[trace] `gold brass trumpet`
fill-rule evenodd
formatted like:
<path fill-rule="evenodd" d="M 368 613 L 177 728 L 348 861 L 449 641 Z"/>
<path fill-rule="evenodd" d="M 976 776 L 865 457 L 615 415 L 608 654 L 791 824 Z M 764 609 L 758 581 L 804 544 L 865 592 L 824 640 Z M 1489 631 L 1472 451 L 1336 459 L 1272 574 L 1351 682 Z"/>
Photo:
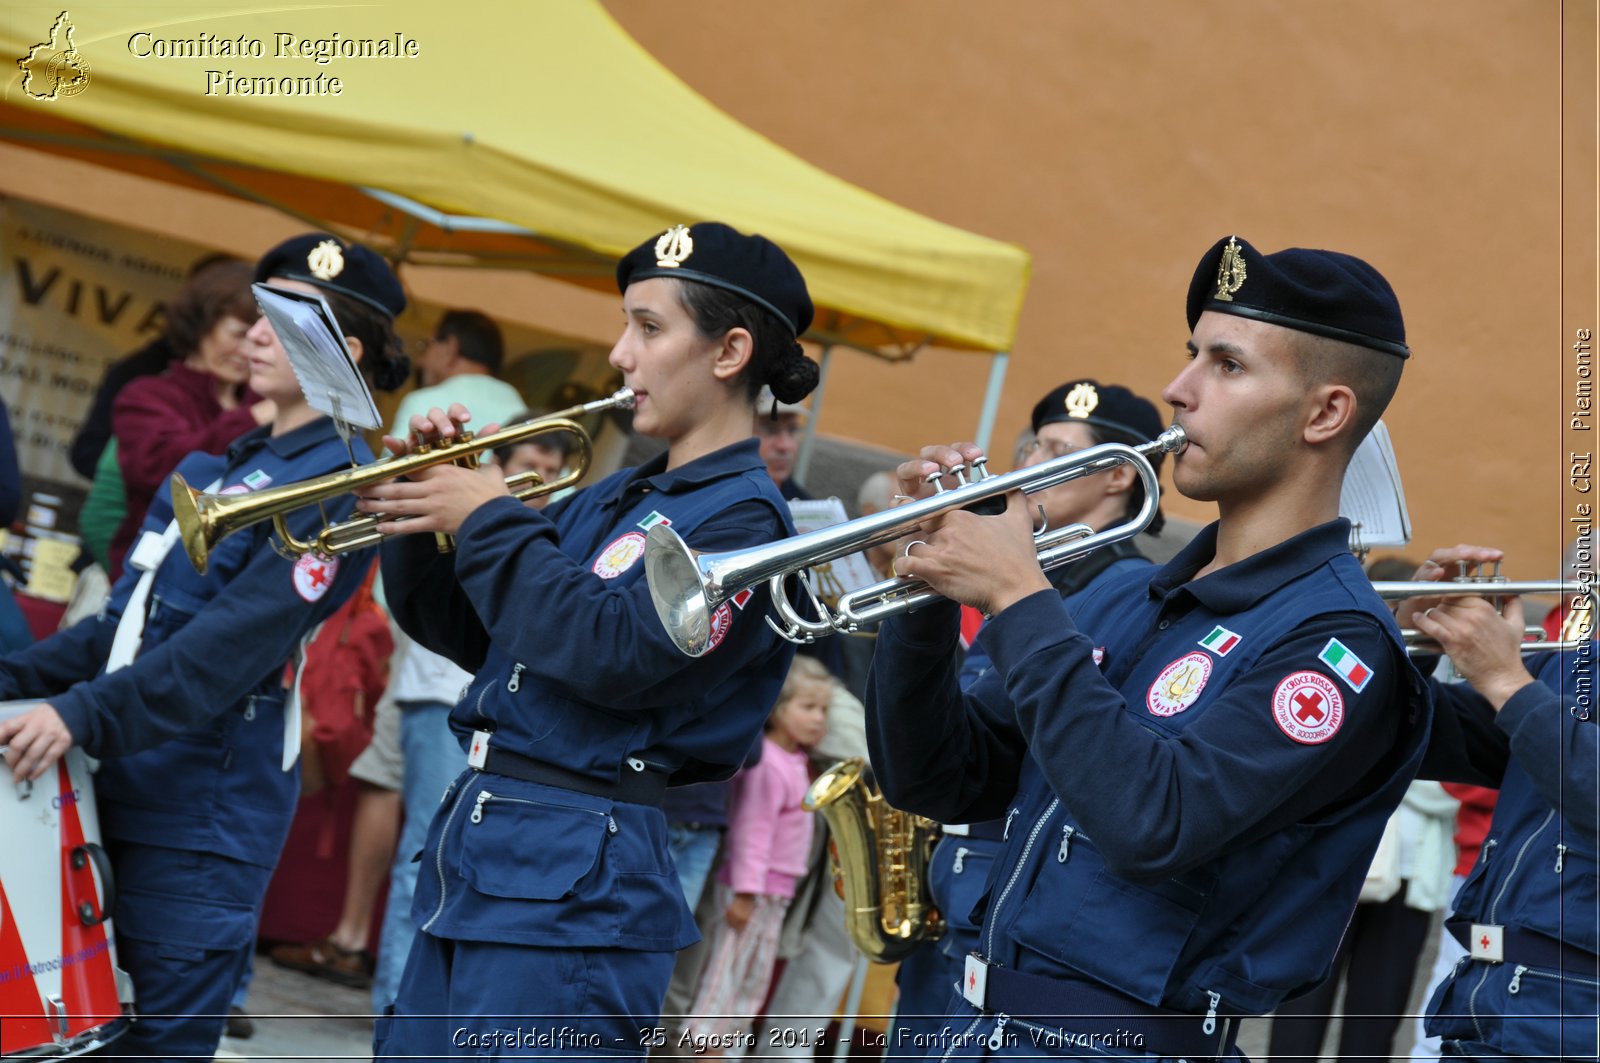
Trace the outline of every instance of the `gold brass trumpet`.
<path fill-rule="evenodd" d="M 171 487 L 173 507 L 184 548 L 197 572 L 207 572 L 209 553 L 226 536 L 270 518 L 284 552 L 295 555 L 311 553 L 328 556 L 376 544 L 385 537 L 375 529 L 385 516 L 366 514 L 326 526 L 313 540 L 299 540 L 291 534 L 285 517 L 293 511 L 433 466 L 448 463 L 475 469 L 482 451 L 517 444 L 554 430 L 577 436 L 577 456 L 572 468 L 559 477 L 545 482 L 535 471 L 511 477 L 506 481 L 514 496 L 523 501 L 572 486 L 585 477 L 592 459 L 591 439 L 575 418 L 590 414 L 634 407 L 633 390 L 625 387 L 604 399 L 571 407 L 544 418 L 508 427 L 478 438 L 465 431 L 449 442 L 426 445 L 407 455 L 387 458 L 303 481 L 240 494 L 209 494 L 190 487 L 178 473 L 172 476 Z"/>

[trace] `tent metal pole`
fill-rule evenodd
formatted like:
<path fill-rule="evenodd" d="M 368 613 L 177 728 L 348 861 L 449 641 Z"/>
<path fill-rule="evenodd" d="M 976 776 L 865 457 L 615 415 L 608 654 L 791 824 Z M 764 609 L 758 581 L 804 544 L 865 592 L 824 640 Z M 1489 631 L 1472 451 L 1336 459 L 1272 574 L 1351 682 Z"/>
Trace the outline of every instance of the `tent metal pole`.
<path fill-rule="evenodd" d="M 996 351 L 992 361 L 987 388 L 974 442 L 987 453 L 991 452 L 990 439 L 993 431 L 1004 381 L 1010 357 L 1008 351 Z"/>
<path fill-rule="evenodd" d="M 814 447 L 816 428 L 821 416 L 830 364 L 833 351 L 833 343 L 823 346 L 819 360 L 820 365 L 818 383 L 814 391 L 810 408 L 810 413 L 795 465 L 794 477 L 801 485 L 805 483 Z M 757 410 L 758 416 L 764 415 L 764 411 Z"/>

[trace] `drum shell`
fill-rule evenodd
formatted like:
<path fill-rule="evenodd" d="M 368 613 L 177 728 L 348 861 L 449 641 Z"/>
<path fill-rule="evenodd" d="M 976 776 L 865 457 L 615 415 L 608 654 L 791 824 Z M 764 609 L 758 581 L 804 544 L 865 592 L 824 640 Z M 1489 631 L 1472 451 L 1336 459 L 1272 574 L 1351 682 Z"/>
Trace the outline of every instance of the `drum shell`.
<path fill-rule="evenodd" d="M 30 784 L 13 784 L 8 771 L 0 775 L 0 938 L 0 1056 L 7 1058 L 55 1058 L 77 1055 L 109 1042 L 125 1029 L 131 1013 L 131 986 L 116 964 L 115 941 L 108 907 L 115 902 L 110 863 L 100 845 L 99 824 L 88 757 L 74 747 L 51 769 Z M 0 720 L 30 710 L 37 702 L 0 704 Z"/>

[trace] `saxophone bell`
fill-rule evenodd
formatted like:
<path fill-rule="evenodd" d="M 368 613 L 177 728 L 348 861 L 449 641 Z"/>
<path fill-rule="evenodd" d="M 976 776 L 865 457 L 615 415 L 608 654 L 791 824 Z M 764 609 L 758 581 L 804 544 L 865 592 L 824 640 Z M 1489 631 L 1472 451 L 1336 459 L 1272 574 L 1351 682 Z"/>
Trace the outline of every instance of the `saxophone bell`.
<path fill-rule="evenodd" d="M 865 759 L 858 757 L 837 763 L 819 775 L 808 791 L 803 808 L 821 813 L 831 832 L 830 848 L 836 887 L 845 903 L 846 930 L 856 947 L 872 962 L 894 963 L 910 952 L 919 941 L 940 938 L 945 925 L 928 892 L 929 863 L 939 828 L 932 820 L 892 808 L 868 779 Z"/>

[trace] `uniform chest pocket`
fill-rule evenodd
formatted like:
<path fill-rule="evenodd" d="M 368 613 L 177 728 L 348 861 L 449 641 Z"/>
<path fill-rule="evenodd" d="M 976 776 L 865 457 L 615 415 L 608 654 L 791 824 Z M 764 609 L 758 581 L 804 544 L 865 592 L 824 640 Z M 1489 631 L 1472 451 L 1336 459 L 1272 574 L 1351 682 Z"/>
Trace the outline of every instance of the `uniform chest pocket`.
<path fill-rule="evenodd" d="M 607 811 L 516 796 L 498 795 L 485 790 L 477 794 L 462 832 L 460 871 L 466 882 L 479 893 L 505 899 L 554 900 L 574 895 L 580 882 L 595 869 L 612 821 Z"/>
<path fill-rule="evenodd" d="M 1013 931 L 1019 944 L 1086 973 L 1135 998 L 1151 1004 L 1158 1004 L 1216 886 L 1215 870 L 1208 868 L 1147 884 L 1128 883 L 1111 874 L 1093 847 L 1075 841 L 1065 862 L 1049 858 L 1028 895 Z M 1129 949 L 1129 941 L 1138 941 L 1138 948 Z"/>

